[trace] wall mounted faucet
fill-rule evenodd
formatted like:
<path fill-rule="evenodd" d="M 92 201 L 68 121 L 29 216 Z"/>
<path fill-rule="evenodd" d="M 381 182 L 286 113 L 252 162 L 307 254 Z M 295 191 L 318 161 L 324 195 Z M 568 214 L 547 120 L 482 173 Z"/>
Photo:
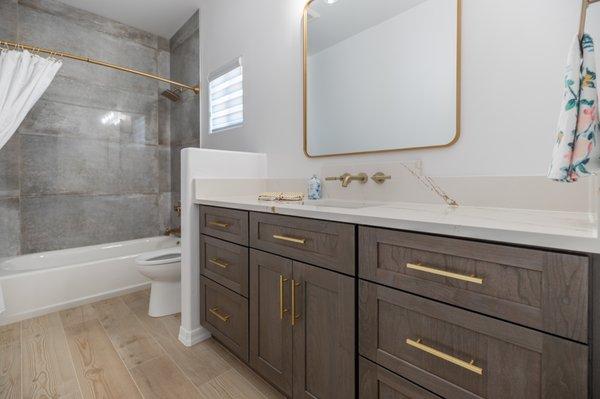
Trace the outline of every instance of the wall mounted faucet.
<path fill-rule="evenodd" d="M 365 173 L 360 173 L 357 175 L 351 175 L 350 173 L 346 173 L 338 177 L 328 177 L 324 180 L 329 181 L 341 181 L 344 188 L 348 187 L 351 182 L 353 181 L 357 181 L 363 184 L 367 183 L 368 179 L 368 175 Z"/>

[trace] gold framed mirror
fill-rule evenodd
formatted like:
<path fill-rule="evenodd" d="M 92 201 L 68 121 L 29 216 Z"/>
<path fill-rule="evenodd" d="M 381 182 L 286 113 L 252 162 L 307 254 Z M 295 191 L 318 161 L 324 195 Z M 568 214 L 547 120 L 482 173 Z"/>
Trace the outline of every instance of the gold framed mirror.
<path fill-rule="evenodd" d="M 303 143 L 305 155 L 311 158 L 445 147 L 455 144 L 460 136 L 461 98 L 461 26 L 462 0 L 310 0 L 304 8 L 303 23 L 303 94 L 304 118 Z"/>

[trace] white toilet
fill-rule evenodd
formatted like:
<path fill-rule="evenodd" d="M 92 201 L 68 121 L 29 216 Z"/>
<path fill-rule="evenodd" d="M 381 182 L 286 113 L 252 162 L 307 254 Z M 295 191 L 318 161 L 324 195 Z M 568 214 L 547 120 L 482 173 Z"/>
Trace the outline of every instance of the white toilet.
<path fill-rule="evenodd" d="M 174 247 L 166 249 L 144 253 L 139 256 L 135 259 L 138 271 L 151 280 L 151 290 L 148 315 L 152 317 L 159 317 L 179 313 L 181 310 L 181 247 Z"/>

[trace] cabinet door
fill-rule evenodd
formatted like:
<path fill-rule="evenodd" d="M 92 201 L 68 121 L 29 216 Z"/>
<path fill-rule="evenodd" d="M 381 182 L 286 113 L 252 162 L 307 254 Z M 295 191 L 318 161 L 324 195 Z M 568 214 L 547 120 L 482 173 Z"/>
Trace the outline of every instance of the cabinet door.
<path fill-rule="evenodd" d="M 347 399 L 355 397 L 355 288 L 354 279 L 340 274 L 294 261 L 293 269 L 291 315 L 294 319 L 293 336 L 294 345 L 293 390 L 295 399 L 306 398 L 315 399 Z"/>
<path fill-rule="evenodd" d="M 284 258 L 251 249 L 250 258 L 250 365 L 267 380 L 287 395 L 291 397 L 292 389 L 292 329 L 290 318 L 289 306 L 291 297 L 290 288 L 292 277 L 292 261 Z"/>

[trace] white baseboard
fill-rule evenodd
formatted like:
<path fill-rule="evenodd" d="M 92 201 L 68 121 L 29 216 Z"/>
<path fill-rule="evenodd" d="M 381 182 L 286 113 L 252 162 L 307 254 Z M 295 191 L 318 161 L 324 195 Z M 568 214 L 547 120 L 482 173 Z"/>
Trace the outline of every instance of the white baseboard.
<path fill-rule="evenodd" d="M 198 343 L 206 340 L 211 337 L 211 333 L 207 329 L 200 327 L 191 331 L 190 331 L 182 327 L 181 325 L 179 335 L 179 339 L 185 346 L 190 347 Z"/>
<path fill-rule="evenodd" d="M 134 292 L 143 290 L 150 287 L 150 282 L 145 282 L 145 283 L 134 285 L 80 298 L 35 309 L 23 312 L 4 316 L 0 315 L 0 326 L 6 325 L 36 317 L 42 316 L 48 314 L 103 300 L 123 295 Z"/>

